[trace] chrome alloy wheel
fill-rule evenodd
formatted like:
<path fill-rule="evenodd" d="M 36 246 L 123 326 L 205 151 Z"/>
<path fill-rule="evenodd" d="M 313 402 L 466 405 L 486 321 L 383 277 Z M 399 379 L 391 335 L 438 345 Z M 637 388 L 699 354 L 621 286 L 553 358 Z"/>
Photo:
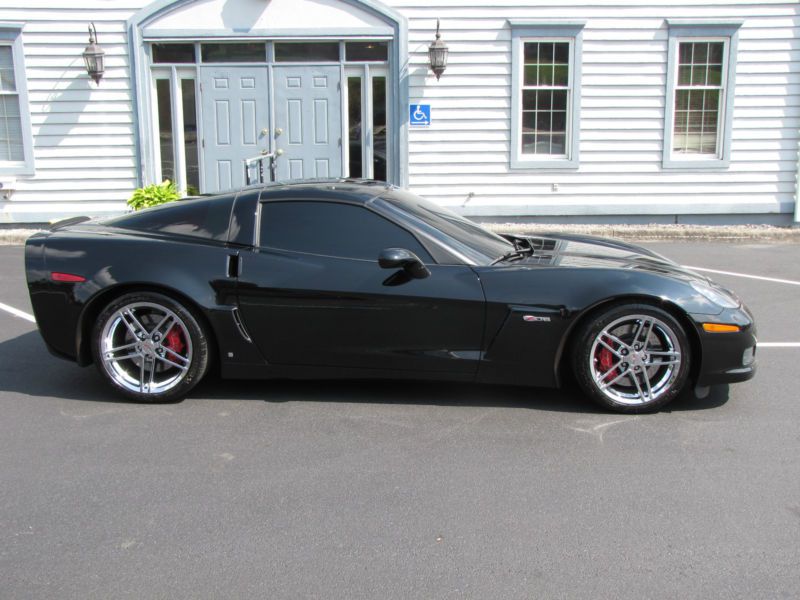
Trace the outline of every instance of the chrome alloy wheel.
<path fill-rule="evenodd" d="M 599 391 L 614 402 L 626 405 L 639 405 L 654 401 L 671 389 L 680 372 L 682 358 L 677 335 L 670 326 L 663 321 L 650 315 L 632 314 L 617 319 L 607 325 L 594 339 L 589 356 L 591 376 Z"/>
<path fill-rule="evenodd" d="M 184 379 L 192 363 L 192 340 L 186 325 L 176 313 L 159 304 L 147 302 L 135 302 L 121 307 L 108 318 L 101 334 L 99 352 L 104 369 L 116 384 L 129 391 L 144 394 L 160 394 L 173 389 Z"/>

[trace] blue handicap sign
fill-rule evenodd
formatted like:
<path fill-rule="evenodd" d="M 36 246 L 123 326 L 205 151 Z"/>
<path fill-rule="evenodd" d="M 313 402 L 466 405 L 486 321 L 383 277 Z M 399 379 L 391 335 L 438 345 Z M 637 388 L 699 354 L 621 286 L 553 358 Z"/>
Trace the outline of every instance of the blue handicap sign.
<path fill-rule="evenodd" d="M 431 123 L 431 108 L 429 104 L 411 104 L 409 108 L 409 123 L 413 126 L 429 126 Z"/>

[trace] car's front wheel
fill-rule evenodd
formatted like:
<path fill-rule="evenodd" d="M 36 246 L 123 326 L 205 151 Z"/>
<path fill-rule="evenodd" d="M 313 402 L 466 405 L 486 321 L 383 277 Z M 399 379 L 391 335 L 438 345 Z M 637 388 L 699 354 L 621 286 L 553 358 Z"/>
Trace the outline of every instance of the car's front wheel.
<path fill-rule="evenodd" d="M 166 402 L 179 399 L 198 383 L 207 370 L 209 362 L 208 338 L 202 326 L 189 310 L 168 296 L 152 292 L 138 292 L 124 295 L 111 302 L 98 316 L 93 330 L 92 343 L 94 359 L 99 371 L 114 388 L 126 396 L 140 402 Z"/>
<path fill-rule="evenodd" d="M 579 331 L 573 355 L 573 368 L 578 384 L 594 401 L 611 410 L 630 413 L 652 411 L 664 406 L 678 395 L 688 379 L 690 360 L 690 345 L 683 327 L 671 314 L 657 307 L 644 304 L 622 304 L 611 307 L 590 320 Z"/>

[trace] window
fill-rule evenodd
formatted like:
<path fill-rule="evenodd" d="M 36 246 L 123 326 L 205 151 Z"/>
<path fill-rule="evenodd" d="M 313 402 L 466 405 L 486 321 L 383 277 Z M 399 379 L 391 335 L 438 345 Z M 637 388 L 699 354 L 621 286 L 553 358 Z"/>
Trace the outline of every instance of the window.
<path fill-rule="evenodd" d="M 543 168 L 548 169 L 577 168 L 579 163 L 579 149 L 578 145 L 582 35 L 583 23 L 509 21 L 512 34 L 512 79 L 511 168 Z"/>
<path fill-rule="evenodd" d="M 188 44 L 166 44 L 154 43 L 152 46 L 152 53 L 153 63 L 195 63 L 195 45 L 190 43 Z"/>
<path fill-rule="evenodd" d="M 200 188 L 199 149 L 197 133 L 197 98 L 195 74 L 194 69 L 187 68 L 159 69 L 153 68 L 154 126 L 157 143 L 155 148 L 158 168 L 157 176 L 159 180 L 168 179 L 175 182 L 179 190 L 189 195 L 198 195 Z"/>
<path fill-rule="evenodd" d="M 702 168 L 725 167 L 729 164 L 734 90 L 735 62 L 739 23 L 715 24 L 669 20 L 669 42 L 663 166 L 667 168 Z"/>
<path fill-rule="evenodd" d="M 266 62 L 266 47 L 264 43 L 205 43 L 201 45 L 201 55 L 203 63 L 213 63 Z"/>
<path fill-rule="evenodd" d="M 293 202 L 269 201 L 261 204 L 260 246 L 292 251 L 338 257 L 376 261 L 381 250 L 393 247 L 405 248 L 413 252 L 424 262 L 432 262 L 430 256 L 416 239 L 408 232 L 364 207 L 339 203 L 304 201 Z"/>
<path fill-rule="evenodd" d="M 391 132 L 389 128 L 392 121 L 390 110 L 387 68 L 385 64 L 371 64 L 367 65 L 349 65 L 345 67 L 345 75 L 347 82 L 345 101 L 345 113 L 347 117 L 347 129 L 346 160 L 348 168 L 345 175 L 349 177 L 382 180 L 386 180 L 388 175 L 388 167 L 391 163 Z"/>
<path fill-rule="evenodd" d="M 33 146 L 28 105 L 22 41 L 22 25 L 0 23 L 0 175 L 29 175 L 34 173 L 34 166 L 32 150 Z"/>
<path fill-rule="evenodd" d="M 339 61 L 339 44 L 336 42 L 299 43 L 295 42 L 289 42 L 285 43 L 275 43 L 274 48 L 275 62 L 335 62 Z"/>

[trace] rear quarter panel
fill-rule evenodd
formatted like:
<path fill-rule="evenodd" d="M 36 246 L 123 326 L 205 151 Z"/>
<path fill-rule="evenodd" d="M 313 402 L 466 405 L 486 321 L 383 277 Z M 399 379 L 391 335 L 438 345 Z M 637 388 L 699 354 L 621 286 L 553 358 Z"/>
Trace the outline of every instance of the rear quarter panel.
<path fill-rule="evenodd" d="M 26 249 L 28 282 L 35 315 L 42 335 L 50 348 L 57 353 L 74 359 L 78 357 L 83 332 L 95 324 L 85 321 L 93 319 L 114 296 L 137 289 L 150 289 L 167 293 L 190 302 L 216 329 L 214 311 L 229 309 L 234 304 L 235 280 L 227 277 L 226 266 L 228 251 L 224 244 L 203 240 L 170 238 L 165 236 L 84 230 L 55 232 L 41 240 L 32 240 Z M 55 271 L 75 274 L 87 278 L 83 283 L 51 282 L 50 273 Z"/>

